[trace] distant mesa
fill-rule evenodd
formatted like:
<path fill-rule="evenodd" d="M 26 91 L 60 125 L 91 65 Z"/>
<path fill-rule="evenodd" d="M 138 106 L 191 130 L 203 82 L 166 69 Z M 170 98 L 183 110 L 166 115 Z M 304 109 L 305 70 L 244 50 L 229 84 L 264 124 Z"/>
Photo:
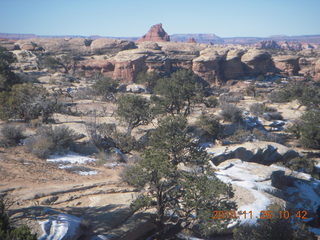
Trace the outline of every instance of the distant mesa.
<path fill-rule="evenodd" d="M 185 42 L 190 43 L 197 43 L 197 41 L 192 37 L 186 40 L 188 41 Z"/>
<path fill-rule="evenodd" d="M 153 25 L 147 33 L 139 39 L 138 38 L 137 42 L 151 41 L 156 42 L 168 42 L 170 41 L 170 37 L 165 31 L 163 28 L 161 23 L 159 24 Z"/>

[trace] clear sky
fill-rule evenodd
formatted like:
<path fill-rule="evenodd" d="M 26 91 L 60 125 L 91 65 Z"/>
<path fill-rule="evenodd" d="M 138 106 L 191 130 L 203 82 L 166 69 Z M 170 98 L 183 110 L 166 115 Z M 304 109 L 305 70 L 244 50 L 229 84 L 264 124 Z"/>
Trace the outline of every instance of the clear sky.
<path fill-rule="evenodd" d="M 261 37 L 273 35 L 295 35 L 320 34 L 320 0 L 157 0 L 37 0 L 0 0 L 0 33 L 32 33 L 42 35 L 83 35 L 120 36 L 124 37 L 131 36 L 140 36 L 146 33 L 150 26 L 157 23 L 161 23 L 168 34 L 183 33 L 214 33 L 221 37 L 242 36 L 256 36 Z"/>

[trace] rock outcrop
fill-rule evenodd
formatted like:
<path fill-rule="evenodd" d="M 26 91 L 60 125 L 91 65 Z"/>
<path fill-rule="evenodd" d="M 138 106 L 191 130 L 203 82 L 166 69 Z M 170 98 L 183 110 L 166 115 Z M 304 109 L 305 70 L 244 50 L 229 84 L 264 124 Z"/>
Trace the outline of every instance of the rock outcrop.
<path fill-rule="evenodd" d="M 192 37 L 186 40 L 188 41 L 185 42 L 190 43 L 197 43 L 195 39 Z"/>
<path fill-rule="evenodd" d="M 272 59 L 270 54 L 264 51 L 256 49 L 250 49 L 241 57 L 241 61 L 245 64 L 245 74 L 249 76 L 256 76 L 261 74 L 265 74 L 274 70 L 274 67 Z"/>
<path fill-rule="evenodd" d="M 217 52 L 207 51 L 204 50 L 204 52 L 201 52 L 201 55 L 193 60 L 192 68 L 193 72 L 208 82 L 212 84 L 212 83 L 217 84 L 221 81 L 221 69 L 220 69 L 222 58 Z"/>
<path fill-rule="evenodd" d="M 299 156 L 299 153 L 286 147 L 283 145 L 272 142 L 265 142 L 262 141 L 258 142 L 247 142 L 243 144 L 224 147 L 216 147 L 207 149 L 208 153 L 212 154 L 212 161 L 215 165 L 225 161 L 229 159 L 237 158 L 247 162 L 254 162 L 265 165 L 269 165 L 276 162 L 293 158 Z"/>
<path fill-rule="evenodd" d="M 165 42 L 170 41 L 170 37 L 165 31 L 163 28 L 161 23 L 159 24 L 153 25 L 147 33 L 139 39 L 138 38 L 137 42 L 149 41 L 158 42 Z"/>
<path fill-rule="evenodd" d="M 320 60 L 318 60 L 315 64 L 315 74 L 314 79 L 318 81 L 320 81 Z"/>
<path fill-rule="evenodd" d="M 290 76 L 297 75 L 299 75 L 298 74 L 300 70 L 299 61 L 299 57 L 295 56 L 278 56 L 280 57 L 275 57 L 273 58 L 275 65 L 276 68 L 280 70 L 280 72 L 284 73 Z"/>
<path fill-rule="evenodd" d="M 223 75 L 225 80 L 235 79 L 240 78 L 244 76 L 244 65 L 241 61 L 242 54 L 246 53 L 242 50 L 229 50 L 227 54 L 224 62 L 222 67 L 223 69 Z"/>

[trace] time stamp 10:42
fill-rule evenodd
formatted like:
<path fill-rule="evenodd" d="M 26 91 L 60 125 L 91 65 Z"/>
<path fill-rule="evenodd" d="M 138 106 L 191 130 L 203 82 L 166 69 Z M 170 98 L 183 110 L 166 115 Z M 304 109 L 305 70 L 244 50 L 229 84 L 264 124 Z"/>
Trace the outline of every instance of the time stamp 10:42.
<path fill-rule="evenodd" d="M 253 218 L 260 219 L 270 219 L 274 218 L 285 219 L 289 219 L 290 217 L 294 217 L 302 219 L 308 219 L 307 214 L 308 216 L 308 212 L 305 210 L 299 211 L 301 210 L 294 212 L 295 213 L 286 210 L 282 211 L 272 211 L 268 210 L 264 211 L 260 211 L 258 215 L 255 212 L 251 211 L 245 211 L 247 210 L 241 211 L 237 211 L 233 210 L 235 211 L 214 211 L 212 212 L 213 216 L 210 218 L 215 220 L 232 219 L 237 219 L 241 218 L 246 219 L 255 219 Z"/>

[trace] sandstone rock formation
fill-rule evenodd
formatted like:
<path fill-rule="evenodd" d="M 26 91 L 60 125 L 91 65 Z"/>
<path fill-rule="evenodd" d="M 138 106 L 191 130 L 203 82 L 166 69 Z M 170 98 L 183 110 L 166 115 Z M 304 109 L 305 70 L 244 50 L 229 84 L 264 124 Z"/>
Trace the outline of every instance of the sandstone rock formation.
<path fill-rule="evenodd" d="M 163 42 L 170 41 L 170 37 L 165 31 L 163 28 L 161 23 L 159 24 L 153 25 L 147 33 L 139 39 L 138 38 L 137 42 L 150 41 L 159 42 Z"/>
<path fill-rule="evenodd" d="M 236 49 L 234 50 L 229 50 L 227 54 L 225 60 L 223 64 L 223 75 L 225 80 L 235 79 L 240 78 L 244 76 L 244 65 L 241 61 L 241 58 L 244 53 L 246 53 L 242 50 L 238 50 Z"/>
<path fill-rule="evenodd" d="M 274 70 L 274 66 L 270 54 L 264 51 L 256 49 L 250 49 L 241 57 L 241 61 L 246 65 L 244 70 L 246 75 L 256 75 L 265 74 Z"/>
<path fill-rule="evenodd" d="M 320 81 L 320 60 L 318 60 L 315 64 L 315 74 L 314 79 L 318 81 Z"/>
<path fill-rule="evenodd" d="M 221 71 L 220 67 L 222 59 L 222 58 L 217 52 L 209 51 L 211 50 L 202 52 L 200 56 L 194 59 L 193 60 L 192 70 L 203 79 L 212 84 L 213 83 L 218 84 L 219 80 L 221 80 Z"/>
<path fill-rule="evenodd" d="M 281 72 L 286 74 L 290 76 L 297 75 L 298 75 L 300 69 L 299 62 L 299 57 L 295 56 L 290 56 L 290 55 L 288 56 L 283 56 L 275 57 L 273 58 L 275 65 L 275 67 L 281 71 Z"/>

